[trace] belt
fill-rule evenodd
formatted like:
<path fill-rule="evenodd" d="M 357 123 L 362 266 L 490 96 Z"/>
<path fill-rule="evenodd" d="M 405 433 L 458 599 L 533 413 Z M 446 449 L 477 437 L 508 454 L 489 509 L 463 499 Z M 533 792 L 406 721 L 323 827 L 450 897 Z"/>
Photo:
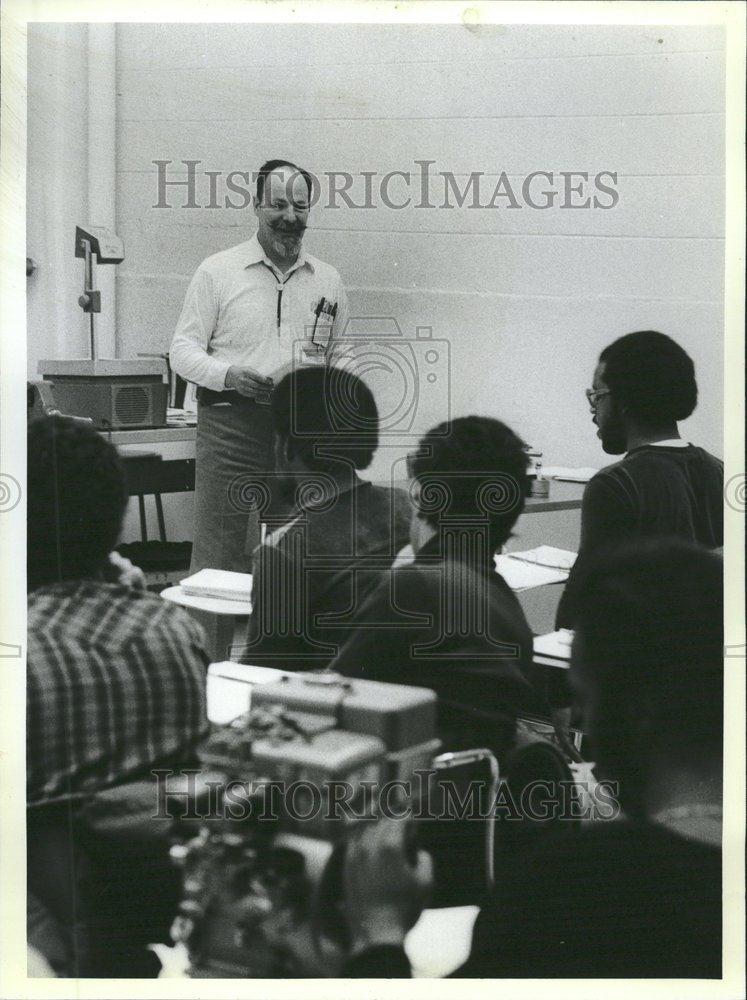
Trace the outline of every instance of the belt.
<path fill-rule="evenodd" d="M 268 405 L 256 399 L 245 396 L 234 390 L 228 390 L 216 391 L 203 386 L 198 386 L 196 395 L 198 401 L 201 405 L 208 406 L 219 404 L 227 404 L 244 406 L 263 405 Z"/>

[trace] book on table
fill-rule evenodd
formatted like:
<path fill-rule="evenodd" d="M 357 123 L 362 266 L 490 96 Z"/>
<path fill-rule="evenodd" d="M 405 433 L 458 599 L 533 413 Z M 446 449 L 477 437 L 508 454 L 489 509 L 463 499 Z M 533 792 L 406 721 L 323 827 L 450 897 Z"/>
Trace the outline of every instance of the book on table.
<path fill-rule="evenodd" d="M 252 574 L 242 573 L 217 569 L 206 568 L 180 581 L 180 586 L 185 593 L 195 596 L 209 597 L 228 600 L 249 602 L 251 598 L 252 582 Z"/>

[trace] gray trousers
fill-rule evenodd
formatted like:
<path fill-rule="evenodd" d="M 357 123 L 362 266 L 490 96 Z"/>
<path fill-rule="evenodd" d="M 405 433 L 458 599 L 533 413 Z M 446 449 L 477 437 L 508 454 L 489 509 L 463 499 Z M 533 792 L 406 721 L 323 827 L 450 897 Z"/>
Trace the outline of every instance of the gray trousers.
<path fill-rule="evenodd" d="M 247 399 L 235 404 L 198 405 L 194 510 L 194 529 L 191 573 L 207 567 L 242 572 L 252 572 L 252 552 L 260 541 L 260 505 L 256 501 L 261 492 L 258 486 L 274 466 L 270 407 Z M 194 612 L 208 634 L 208 650 L 212 658 L 228 659 L 233 629 L 233 618 Z"/>
<path fill-rule="evenodd" d="M 208 567 L 251 573 L 251 555 L 259 540 L 259 506 L 256 502 L 258 492 L 255 486 L 273 467 L 272 431 L 269 407 L 248 400 L 239 404 L 198 405 L 198 419 L 196 437 L 196 465 L 194 535 L 191 572 Z"/>

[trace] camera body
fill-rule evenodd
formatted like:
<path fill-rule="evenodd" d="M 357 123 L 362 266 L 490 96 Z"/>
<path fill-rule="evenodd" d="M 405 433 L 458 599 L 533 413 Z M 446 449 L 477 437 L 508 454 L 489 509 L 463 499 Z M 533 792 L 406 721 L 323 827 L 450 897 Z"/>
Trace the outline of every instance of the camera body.
<path fill-rule="evenodd" d="M 377 432 L 380 440 L 420 437 L 425 427 L 441 423 L 451 415 L 451 359 L 450 342 L 445 338 L 434 337 L 432 326 L 418 326 L 413 336 L 405 336 L 395 317 L 351 317 L 342 333 L 330 342 L 333 364 L 359 376 L 370 383 L 376 394 L 379 413 Z M 342 395 L 337 399 L 333 395 L 328 402 L 331 421 L 338 434 L 344 437 L 350 427 L 357 428 L 355 402 Z M 307 340 L 294 343 L 292 367 L 303 367 L 309 363 Z M 305 434 L 304 428 L 293 426 L 294 433 Z M 361 434 L 358 428 L 352 435 Z"/>
<path fill-rule="evenodd" d="M 436 695 L 427 689 L 348 679 L 327 673 L 285 676 L 280 681 L 254 687 L 250 711 L 226 726 L 216 727 L 199 752 L 204 770 L 191 787 L 187 808 L 177 824 L 171 859 L 182 868 L 182 900 L 172 928 L 172 938 L 187 948 L 192 977 L 258 978 L 296 975 L 293 954 L 284 945 L 284 929 L 302 923 L 330 926 L 330 860 L 335 859 L 339 881 L 339 856 L 353 824 L 374 817 L 383 794 L 418 782 L 417 771 L 427 771 L 440 745 L 436 737 Z"/>

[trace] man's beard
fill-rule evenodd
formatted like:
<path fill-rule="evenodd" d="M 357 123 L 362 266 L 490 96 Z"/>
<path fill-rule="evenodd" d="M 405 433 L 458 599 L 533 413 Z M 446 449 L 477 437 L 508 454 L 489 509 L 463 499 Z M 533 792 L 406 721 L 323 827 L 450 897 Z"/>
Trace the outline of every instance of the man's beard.
<path fill-rule="evenodd" d="M 278 255 L 283 258 L 298 256 L 305 231 L 305 227 L 289 230 L 272 228 L 272 238 L 273 248 Z"/>
<path fill-rule="evenodd" d="M 616 455 L 624 454 L 627 450 L 627 440 L 623 428 L 616 425 L 606 429 L 600 435 L 603 449 L 607 454 Z"/>

